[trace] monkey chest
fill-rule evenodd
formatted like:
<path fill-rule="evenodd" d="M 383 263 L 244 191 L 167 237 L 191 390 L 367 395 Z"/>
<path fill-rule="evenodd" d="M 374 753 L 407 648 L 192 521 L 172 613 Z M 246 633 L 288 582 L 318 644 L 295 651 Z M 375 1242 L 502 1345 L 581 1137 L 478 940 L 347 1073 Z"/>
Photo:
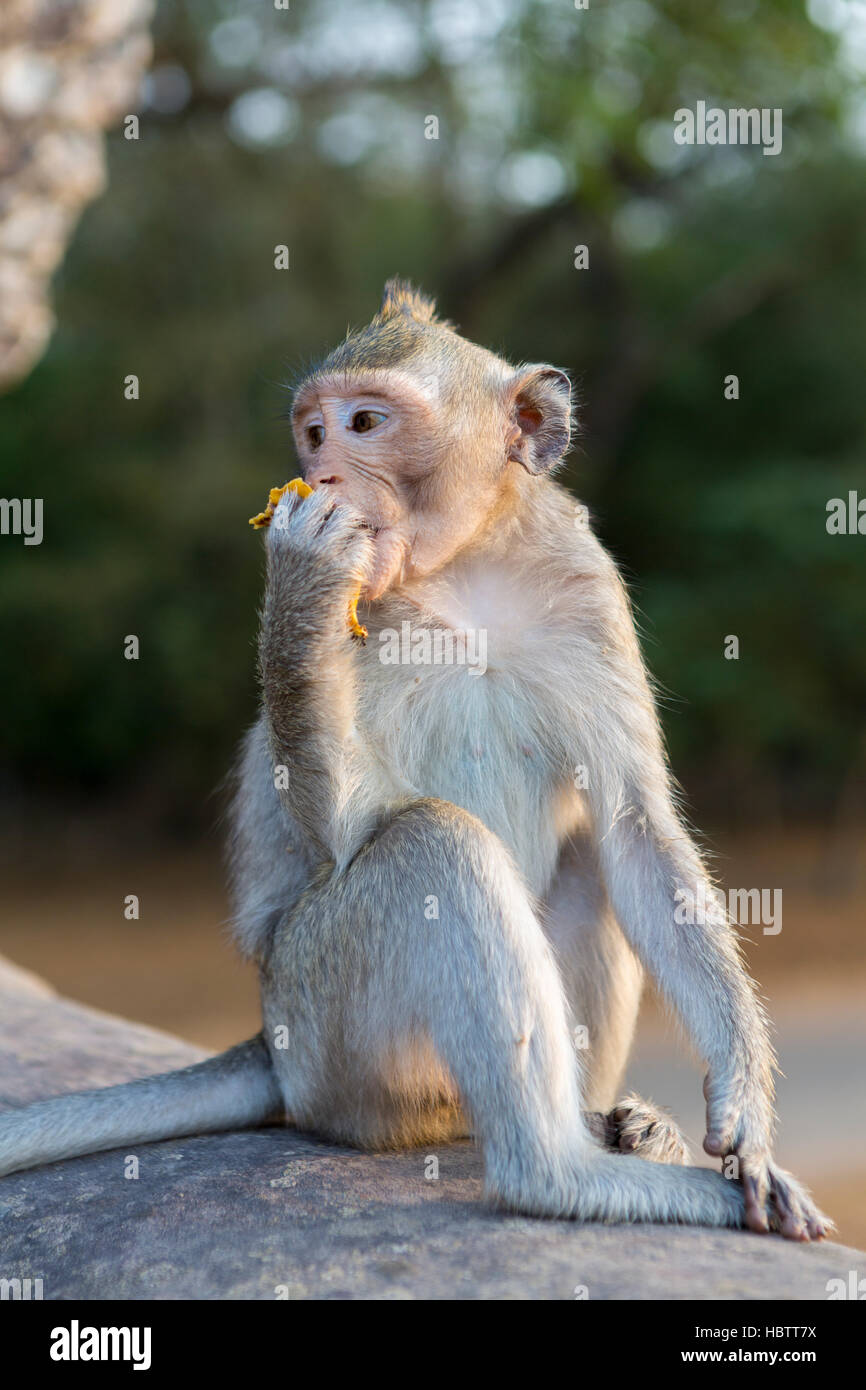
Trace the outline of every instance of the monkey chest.
<path fill-rule="evenodd" d="M 476 816 L 507 845 L 532 890 L 543 895 L 554 869 L 570 813 L 562 807 L 570 792 L 550 752 L 552 708 L 544 696 L 544 682 L 523 681 L 513 667 L 502 669 L 482 638 L 451 640 L 428 631 L 425 637 L 407 622 L 403 628 L 371 632 L 360 673 L 359 731 L 375 757 L 391 796 L 435 797 L 455 803 Z"/>

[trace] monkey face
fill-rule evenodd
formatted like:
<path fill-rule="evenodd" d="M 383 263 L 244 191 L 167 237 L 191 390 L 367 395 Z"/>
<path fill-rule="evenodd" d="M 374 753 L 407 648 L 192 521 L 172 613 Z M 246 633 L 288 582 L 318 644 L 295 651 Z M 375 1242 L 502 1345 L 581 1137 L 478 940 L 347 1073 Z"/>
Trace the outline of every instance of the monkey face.
<path fill-rule="evenodd" d="M 414 504 L 419 484 L 435 469 L 438 460 L 430 443 L 435 435 L 435 394 L 405 374 L 386 370 L 371 370 L 361 373 L 325 373 L 306 382 L 298 393 L 293 413 L 293 427 L 302 475 L 312 489 L 327 488 L 336 501 L 350 506 L 374 535 L 374 568 L 366 586 L 366 597 L 376 598 L 405 577 L 410 562 Z"/>
<path fill-rule="evenodd" d="M 372 601 L 402 583 L 433 573 L 499 518 L 515 492 L 559 462 L 569 443 L 570 389 L 566 374 L 545 365 L 518 368 L 460 336 L 451 325 L 438 319 L 433 302 L 397 279 L 387 284 L 381 309 L 367 327 L 350 334 L 298 388 L 291 416 L 302 476 L 312 489 L 328 488 L 336 500 L 352 508 L 374 535 L 373 567 L 363 595 Z"/>
<path fill-rule="evenodd" d="M 374 568 L 365 587 L 365 598 L 374 599 L 408 579 L 431 572 L 448 559 L 482 521 L 491 501 L 490 493 L 505 462 L 503 422 L 491 439 L 490 421 L 479 418 L 483 402 L 465 397 L 462 402 L 445 393 L 433 363 L 426 372 L 417 365 L 415 371 L 386 368 L 321 373 L 305 382 L 298 392 L 293 413 L 293 427 L 302 476 L 312 489 L 326 488 L 355 511 L 374 535 Z"/>

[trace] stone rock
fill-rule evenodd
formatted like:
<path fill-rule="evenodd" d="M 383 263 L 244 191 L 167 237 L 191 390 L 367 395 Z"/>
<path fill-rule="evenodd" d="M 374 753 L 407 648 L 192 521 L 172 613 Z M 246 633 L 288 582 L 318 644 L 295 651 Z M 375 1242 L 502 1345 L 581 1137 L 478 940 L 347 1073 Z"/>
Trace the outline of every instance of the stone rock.
<path fill-rule="evenodd" d="M 414 1299 L 572 1300 L 584 1289 L 589 1299 L 825 1300 L 828 1282 L 866 1268 L 866 1255 L 834 1244 L 802 1246 L 740 1232 L 654 1226 L 606 1226 L 547 1221 L 497 1213 L 483 1204 L 481 1161 L 470 1143 L 389 1155 L 366 1155 L 285 1129 L 270 1129 L 175 1140 L 76 1159 L 0 1178 L 0 1279 L 42 1278 L 44 1299 Z M 171 1037 L 63 1000 L 31 975 L 0 963 L 0 1109 L 73 1089 L 108 1084 L 191 1063 L 206 1054 Z M 138 1158 L 138 1178 L 127 1177 L 129 1155 Z M 438 1161 L 438 1179 L 428 1179 L 431 1156 Z"/>

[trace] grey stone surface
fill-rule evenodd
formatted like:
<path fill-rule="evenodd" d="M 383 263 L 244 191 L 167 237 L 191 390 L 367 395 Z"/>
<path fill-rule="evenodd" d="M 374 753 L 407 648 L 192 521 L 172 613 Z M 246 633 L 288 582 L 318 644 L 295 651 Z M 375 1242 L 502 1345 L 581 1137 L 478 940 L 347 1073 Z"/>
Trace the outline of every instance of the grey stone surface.
<path fill-rule="evenodd" d="M 652 1226 L 587 1226 L 504 1215 L 484 1207 L 479 1157 L 468 1142 L 438 1149 L 439 1180 L 425 1178 L 425 1152 L 368 1156 L 283 1129 L 185 1139 L 138 1147 L 139 1177 L 126 1178 L 126 1150 L 91 1156 L 0 1179 L 0 1278 L 43 1278 L 44 1299 L 536 1299 L 569 1300 L 582 1285 L 591 1299 L 825 1299 L 827 1280 L 866 1272 L 866 1255 L 834 1244 L 800 1247 L 746 1233 Z M 15 969 L 0 972 L 0 1105 L 18 1104 L 63 1090 L 106 1084 L 189 1063 L 205 1054 L 166 1035 L 72 1004 Z"/>
<path fill-rule="evenodd" d="M 190 1064 L 207 1056 L 207 1052 L 157 1031 L 67 1001 L 37 977 L 0 958 L 0 1109 L 68 1091 L 103 1086 Z"/>

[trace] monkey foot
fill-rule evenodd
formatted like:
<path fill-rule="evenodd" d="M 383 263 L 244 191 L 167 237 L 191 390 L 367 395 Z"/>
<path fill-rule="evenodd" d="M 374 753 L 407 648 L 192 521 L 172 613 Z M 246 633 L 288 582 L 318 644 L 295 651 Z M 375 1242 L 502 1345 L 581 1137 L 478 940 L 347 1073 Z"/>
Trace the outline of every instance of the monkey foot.
<path fill-rule="evenodd" d="M 684 1164 L 688 1162 L 689 1152 L 684 1138 L 672 1116 L 662 1109 L 632 1093 L 625 1097 L 604 1119 L 606 1128 L 605 1139 L 607 1146 L 617 1151 L 663 1163 Z"/>

